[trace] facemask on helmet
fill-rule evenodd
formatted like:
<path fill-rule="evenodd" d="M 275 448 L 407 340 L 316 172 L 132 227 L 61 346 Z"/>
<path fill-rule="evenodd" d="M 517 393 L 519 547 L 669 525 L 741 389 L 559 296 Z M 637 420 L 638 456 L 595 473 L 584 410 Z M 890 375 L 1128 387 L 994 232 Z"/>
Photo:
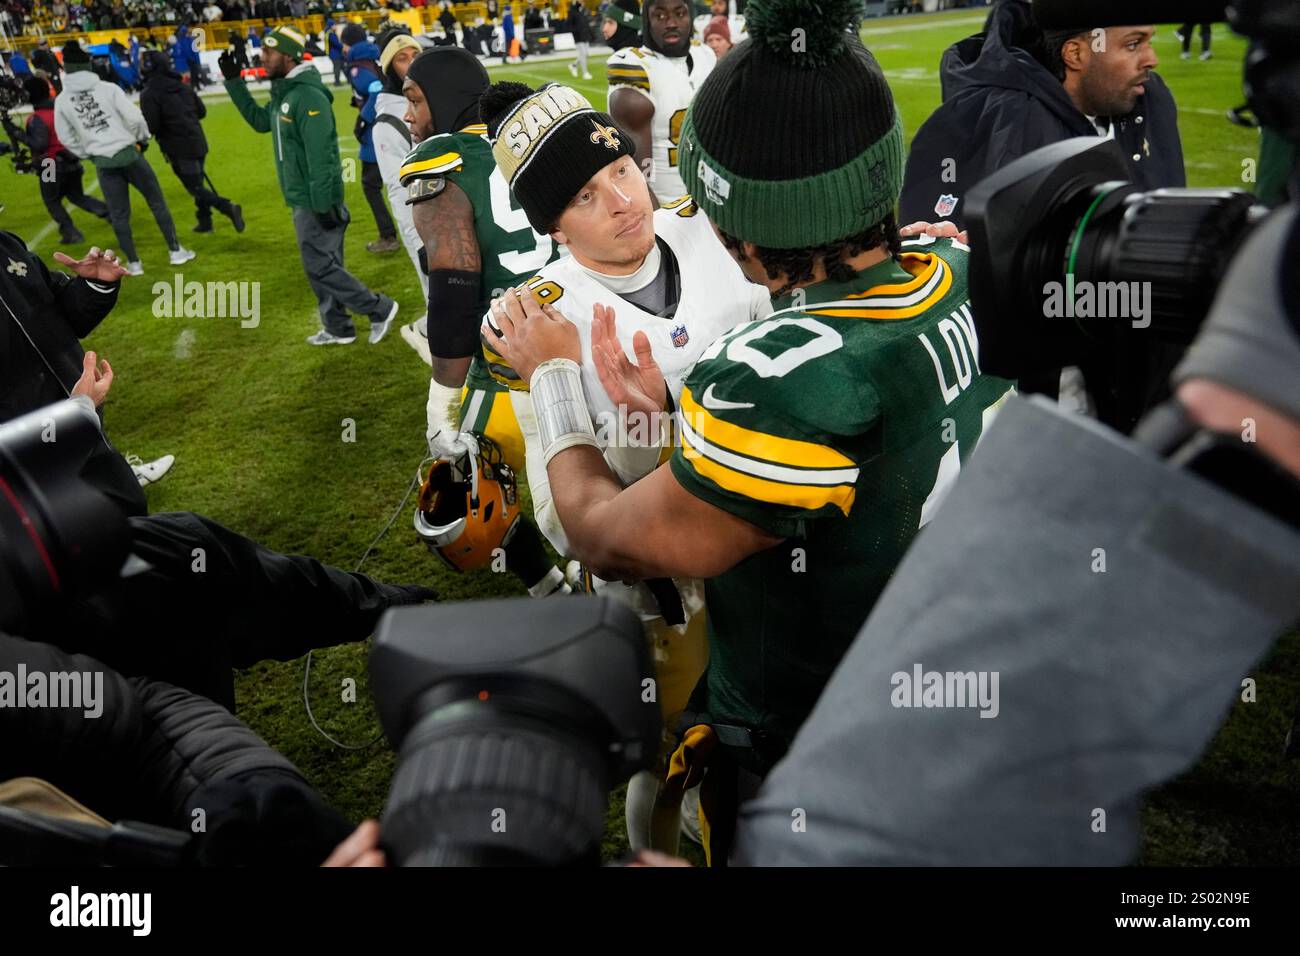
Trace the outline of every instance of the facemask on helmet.
<path fill-rule="evenodd" d="M 499 447 L 487 437 L 473 436 L 478 446 L 456 461 L 434 460 L 421 484 L 414 517 L 414 529 L 429 549 L 457 571 L 468 571 L 487 565 L 498 548 L 504 547 L 520 521 L 516 475 L 503 460 Z"/>

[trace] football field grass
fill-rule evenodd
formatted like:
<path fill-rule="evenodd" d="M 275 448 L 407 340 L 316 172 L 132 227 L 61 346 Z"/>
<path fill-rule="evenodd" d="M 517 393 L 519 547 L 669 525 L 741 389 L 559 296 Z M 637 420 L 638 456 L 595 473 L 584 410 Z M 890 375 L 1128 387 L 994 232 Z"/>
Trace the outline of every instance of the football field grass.
<path fill-rule="evenodd" d="M 120 450 L 150 458 L 175 453 L 175 469 L 148 493 L 152 510 L 199 511 L 278 550 L 305 553 L 350 570 L 394 514 L 421 460 L 428 370 L 394 331 L 378 347 L 366 344 L 364 319 L 355 345 L 312 349 L 303 339 L 318 327 L 314 301 L 301 271 L 290 216 L 277 187 L 269 137 L 253 133 L 223 96 L 208 100 L 209 174 L 221 192 L 243 205 L 248 230 L 240 236 L 218 215 L 213 235 L 192 236 L 193 205 L 155 147 L 147 152 L 164 188 L 184 244 L 198 251 L 198 258 L 179 269 L 168 268 L 164 244 L 139 195 L 134 196 L 133 228 L 147 273 L 125 281 L 117 309 L 86 343 L 112 362 L 117 377 L 105 412 L 108 433 Z M 1285 863 L 1300 859 L 1300 762 L 1283 760 L 1281 750 L 1300 687 L 1300 645 L 1290 639 L 1257 671 L 1257 701 L 1235 705 L 1214 745 L 1197 768 L 1147 801 L 1143 862 L 1154 864 Z M 330 745 L 308 724 L 301 701 L 303 663 L 264 663 L 238 675 L 238 715 L 295 763 L 335 806 L 354 819 L 380 814 L 394 763 L 386 744 L 345 751 Z M 1181 61 L 1171 28 L 1162 28 L 1156 42 L 1163 74 L 1177 99 L 1190 186 L 1242 186 L 1243 163 L 1258 156 L 1258 135 L 1228 124 L 1223 113 L 1242 101 L 1240 73 L 1245 44 L 1218 26 L 1213 61 Z M 862 33 L 889 76 L 909 138 L 939 102 L 938 63 L 944 47 L 980 29 L 982 11 L 868 21 Z M 377 235 L 361 187 L 348 91 L 336 88 L 334 106 L 346 161 L 353 161 L 346 194 L 353 221 L 347 235 L 347 265 L 362 281 L 399 299 L 399 325 L 422 314 L 419 286 L 406 254 L 372 255 L 362 247 Z M 437 565 L 412 533 L 409 500 L 363 568 L 381 580 L 428 583 L 446 602 L 522 593 L 513 578 L 485 571 L 458 576 Z M 350 677 L 366 688 L 366 645 L 351 645 L 317 653 L 312 674 L 312 705 L 318 721 L 337 739 L 364 745 L 378 727 L 367 692 L 343 703 L 341 683 Z M 178 271 L 185 281 L 259 283 L 260 322 L 245 328 L 238 319 L 155 316 L 153 283 L 173 283 Z M 0 228 L 19 234 L 51 265 L 57 239 L 30 176 L 18 177 L 6 161 L 0 169 Z M 593 81 L 572 81 L 563 61 L 530 60 L 517 66 L 491 68 L 494 77 L 537 85 L 554 79 L 570 83 L 604 107 L 603 59 L 593 58 Z M 611 801 L 605 851 L 613 856 L 626 846 L 620 796 Z M 76 209 L 72 213 L 91 245 L 114 246 L 109 226 Z M 265 83 L 253 92 L 265 101 Z"/>

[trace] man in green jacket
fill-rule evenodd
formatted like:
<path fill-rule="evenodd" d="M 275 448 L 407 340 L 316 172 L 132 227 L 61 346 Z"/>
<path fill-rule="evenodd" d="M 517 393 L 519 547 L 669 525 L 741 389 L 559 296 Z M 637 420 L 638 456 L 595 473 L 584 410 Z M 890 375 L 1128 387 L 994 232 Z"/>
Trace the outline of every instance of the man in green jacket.
<path fill-rule="evenodd" d="M 283 25 L 263 38 L 262 61 L 271 82 L 270 102 L 264 107 L 254 102 L 229 51 L 218 59 L 228 93 L 247 123 L 258 133 L 272 132 L 277 175 L 287 205 L 291 207 L 300 254 L 309 283 L 318 300 L 322 329 L 307 339 L 312 345 L 349 344 L 355 340 L 355 328 L 350 313 L 368 316 L 370 324 L 369 342 L 374 345 L 384 337 L 397 313 L 399 304 L 385 294 L 374 292 L 345 269 L 343 260 L 344 234 L 350 218 L 345 204 L 340 157 L 331 95 L 313 64 L 301 62 L 306 38 L 293 26 Z"/>

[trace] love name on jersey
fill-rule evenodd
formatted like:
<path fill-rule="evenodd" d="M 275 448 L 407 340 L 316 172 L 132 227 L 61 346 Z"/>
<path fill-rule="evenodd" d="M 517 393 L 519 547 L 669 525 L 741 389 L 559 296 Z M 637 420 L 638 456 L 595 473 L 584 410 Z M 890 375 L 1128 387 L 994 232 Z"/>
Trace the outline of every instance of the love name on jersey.
<path fill-rule="evenodd" d="M 967 388 L 971 385 L 975 375 L 980 373 L 978 362 L 978 339 L 968 302 L 948 317 L 940 320 L 929 334 L 921 332 L 917 336 L 929 355 L 932 362 L 945 403 L 950 405 Z M 941 350 L 946 353 L 950 361 L 946 364 L 941 359 Z M 933 342 L 931 338 L 937 338 L 939 342 Z"/>

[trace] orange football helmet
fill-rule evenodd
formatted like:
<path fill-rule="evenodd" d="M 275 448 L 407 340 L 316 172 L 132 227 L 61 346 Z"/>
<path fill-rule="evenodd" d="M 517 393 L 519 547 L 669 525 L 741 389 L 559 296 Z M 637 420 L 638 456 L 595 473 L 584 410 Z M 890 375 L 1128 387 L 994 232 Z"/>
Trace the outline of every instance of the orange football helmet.
<path fill-rule="evenodd" d="M 488 564 L 497 548 L 504 546 L 519 523 L 521 515 L 515 473 L 502 458 L 499 445 L 484 436 L 474 435 L 478 447 L 455 461 L 435 459 L 420 487 L 414 518 L 414 529 L 429 549 L 457 571 L 469 571 Z"/>

